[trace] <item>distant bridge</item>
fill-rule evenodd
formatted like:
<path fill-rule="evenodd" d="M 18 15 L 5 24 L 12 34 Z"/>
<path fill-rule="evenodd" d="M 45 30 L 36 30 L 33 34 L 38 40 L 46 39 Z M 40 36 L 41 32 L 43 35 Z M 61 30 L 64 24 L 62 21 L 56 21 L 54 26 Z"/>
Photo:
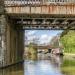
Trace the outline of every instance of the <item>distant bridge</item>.
<path fill-rule="evenodd" d="M 54 49 L 56 48 L 49 45 L 45 45 L 41 46 L 43 45 L 38 46 L 37 44 L 37 46 L 33 45 L 35 48 L 40 49 Z M 29 45 L 25 45 L 25 47 L 29 47 Z M 60 47 L 59 46 L 59 48 L 60 48 Z"/>
<path fill-rule="evenodd" d="M 40 49 L 50 49 L 52 47 L 50 46 L 34 46 L 35 48 Z M 24 47 L 28 47 L 30 46 L 26 46 Z"/>

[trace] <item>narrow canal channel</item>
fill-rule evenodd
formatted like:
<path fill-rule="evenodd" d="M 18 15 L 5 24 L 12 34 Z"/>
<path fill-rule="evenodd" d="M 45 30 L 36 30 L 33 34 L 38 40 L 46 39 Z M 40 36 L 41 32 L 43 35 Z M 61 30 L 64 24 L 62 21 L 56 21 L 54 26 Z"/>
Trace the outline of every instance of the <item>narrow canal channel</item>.
<path fill-rule="evenodd" d="M 74 58 L 64 57 L 66 56 L 61 57 L 57 56 L 52 56 L 42 55 L 38 57 L 41 57 L 36 60 L 25 60 L 24 63 L 20 63 L 16 65 L 9 67 L 5 69 L 1 69 L 0 71 L 0 75 L 75 75 L 75 59 Z"/>

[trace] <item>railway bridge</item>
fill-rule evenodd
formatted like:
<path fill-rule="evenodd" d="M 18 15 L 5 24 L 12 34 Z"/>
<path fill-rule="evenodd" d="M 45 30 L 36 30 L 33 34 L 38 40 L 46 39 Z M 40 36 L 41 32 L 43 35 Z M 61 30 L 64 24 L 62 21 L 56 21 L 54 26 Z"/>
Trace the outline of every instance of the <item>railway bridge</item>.
<path fill-rule="evenodd" d="M 24 31 L 30 29 L 75 29 L 75 0 L 0 0 L 0 67 L 1 67 L 13 64 L 19 62 L 23 60 L 24 43 Z"/>

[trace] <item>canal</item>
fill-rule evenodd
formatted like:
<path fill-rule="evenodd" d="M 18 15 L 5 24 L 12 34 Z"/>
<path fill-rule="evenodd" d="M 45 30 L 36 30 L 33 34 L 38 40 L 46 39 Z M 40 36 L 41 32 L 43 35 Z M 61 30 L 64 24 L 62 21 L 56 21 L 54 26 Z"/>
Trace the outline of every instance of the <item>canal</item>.
<path fill-rule="evenodd" d="M 60 57 L 57 55 L 53 55 L 49 56 L 48 54 L 39 54 L 39 55 L 38 59 L 34 60 L 24 59 L 26 60 L 22 63 L 17 64 L 13 66 L 3 69 L 0 69 L 0 75 L 75 75 L 75 58 L 74 57 L 64 56 L 62 57 L 61 55 Z"/>

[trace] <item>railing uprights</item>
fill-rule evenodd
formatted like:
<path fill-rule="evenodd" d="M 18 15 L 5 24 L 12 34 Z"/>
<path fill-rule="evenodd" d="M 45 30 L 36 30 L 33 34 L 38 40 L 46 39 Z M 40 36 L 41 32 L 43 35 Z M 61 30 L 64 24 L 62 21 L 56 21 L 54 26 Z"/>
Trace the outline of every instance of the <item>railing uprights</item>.
<path fill-rule="evenodd" d="M 75 0 L 5 0 L 4 2 L 6 6 L 10 6 L 19 5 L 32 5 L 36 4 L 41 5 L 39 4 L 44 4 L 57 3 L 75 3 Z"/>

